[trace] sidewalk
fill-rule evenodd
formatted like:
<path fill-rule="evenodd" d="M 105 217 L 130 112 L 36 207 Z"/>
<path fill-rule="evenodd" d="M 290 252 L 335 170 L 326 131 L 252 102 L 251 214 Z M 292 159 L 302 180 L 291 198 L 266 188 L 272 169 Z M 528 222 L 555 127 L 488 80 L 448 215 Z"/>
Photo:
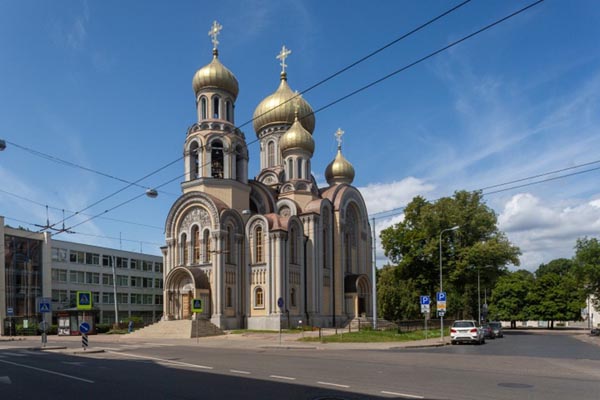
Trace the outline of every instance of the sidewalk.
<path fill-rule="evenodd" d="M 145 345 L 150 344 L 167 346 L 172 345 L 189 346 L 210 348 L 245 349 L 318 350 L 394 350 L 408 348 L 438 347 L 449 344 L 449 338 L 442 344 L 439 337 L 421 340 L 402 342 L 382 342 L 360 343 L 347 342 L 333 343 L 309 342 L 299 341 L 303 333 L 281 333 L 281 339 L 279 333 L 264 333 L 246 332 L 248 333 L 236 334 L 227 333 L 223 335 L 188 339 L 152 338 L 139 338 L 129 337 L 125 334 L 121 335 L 88 335 L 89 345 L 86 351 L 82 349 L 80 336 L 49 336 L 47 345 L 42 348 L 40 336 L 33 336 L 21 338 L 30 349 L 65 352 L 71 354 L 80 354 L 102 352 L 106 348 L 121 345 Z M 305 332 L 304 337 L 318 337 L 318 332 Z M 330 331 L 323 330 L 323 335 L 335 334 L 335 329 Z"/>

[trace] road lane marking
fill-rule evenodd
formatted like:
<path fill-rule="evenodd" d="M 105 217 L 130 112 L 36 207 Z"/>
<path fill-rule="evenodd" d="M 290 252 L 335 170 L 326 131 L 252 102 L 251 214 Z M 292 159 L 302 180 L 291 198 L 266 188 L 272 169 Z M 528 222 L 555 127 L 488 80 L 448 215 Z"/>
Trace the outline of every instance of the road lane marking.
<path fill-rule="evenodd" d="M 62 373 L 45 369 L 30 366 L 13 362 L 4 360 L 0 360 L 0 363 L 4 363 L 34 370 L 47 373 L 64 377 L 71 379 L 82 381 L 88 383 L 94 383 L 94 381 Z"/>
<path fill-rule="evenodd" d="M 423 396 L 413 395 L 402 393 L 387 391 L 381 391 L 381 393 L 395 396 L 399 396 L 409 398 L 421 399 L 425 398 Z"/>
<path fill-rule="evenodd" d="M 251 374 L 250 372 L 246 371 L 236 370 L 230 369 L 230 372 L 234 373 L 243 374 Z"/>
<path fill-rule="evenodd" d="M 331 386 L 344 388 L 348 388 L 351 386 L 339 384 L 326 382 L 318 381 L 317 383 L 319 384 Z"/>
<path fill-rule="evenodd" d="M 270 375 L 271 378 L 287 380 L 296 380 L 296 378 L 292 377 L 283 376 L 275 375 Z"/>
<path fill-rule="evenodd" d="M 109 351 L 111 353 L 118 355 L 123 355 L 132 357 L 145 359 L 162 362 L 177 365 L 184 366 L 201 369 L 205 369 L 212 370 L 213 367 L 194 364 L 171 360 L 154 357 L 144 356 L 121 352 Z"/>
<path fill-rule="evenodd" d="M 26 355 L 19 353 L 7 352 L 3 352 L 3 354 L 17 357 L 26 357 Z"/>

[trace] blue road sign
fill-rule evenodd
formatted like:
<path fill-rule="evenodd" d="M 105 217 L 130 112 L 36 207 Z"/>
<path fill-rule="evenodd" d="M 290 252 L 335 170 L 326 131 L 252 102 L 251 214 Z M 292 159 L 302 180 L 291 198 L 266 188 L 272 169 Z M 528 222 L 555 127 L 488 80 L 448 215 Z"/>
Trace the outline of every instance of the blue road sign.
<path fill-rule="evenodd" d="M 430 303 L 430 296 L 420 296 L 420 304 L 423 305 L 429 305 Z"/>
<path fill-rule="evenodd" d="M 43 300 L 39 302 L 38 308 L 38 312 L 41 313 L 47 313 L 51 312 L 51 303 L 47 301 Z"/>
<path fill-rule="evenodd" d="M 83 334 L 88 334 L 91 329 L 91 328 L 90 324 L 86 322 L 82 322 L 79 327 L 79 331 Z"/>
<path fill-rule="evenodd" d="M 440 302 L 445 302 L 446 300 L 446 292 L 437 292 L 437 301 Z"/>
<path fill-rule="evenodd" d="M 13 307 L 8 307 L 7 310 L 7 316 L 10 317 L 14 316 L 14 311 Z"/>
<path fill-rule="evenodd" d="M 284 306 L 284 302 L 282 297 L 280 297 L 279 299 L 278 297 L 277 304 L 279 308 L 283 308 Z"/>

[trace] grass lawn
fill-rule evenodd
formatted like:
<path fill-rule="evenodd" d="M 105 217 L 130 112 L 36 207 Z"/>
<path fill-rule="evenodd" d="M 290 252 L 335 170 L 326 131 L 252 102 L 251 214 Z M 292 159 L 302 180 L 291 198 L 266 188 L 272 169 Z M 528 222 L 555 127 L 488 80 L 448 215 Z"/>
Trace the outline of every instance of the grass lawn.
<path fill-rule="evenodd" d="M 358 332 L 344 333 L 341 332 L 336 335 L 330 335 L 324 336 L 320 339 L 317 337 L 304 338 L 299 340 L 310 342 L 321 342 L 325 343 L 346 342 L 366 343 L 371 342 L 395 342 L 412 341 L 426 339 L 426 332 L 423 330 L 399 333 L 394 330 L 384 331 L 362 330 Z M 435 330 L 427 330 L 427 338 L 434 338 L 440 336 L 440 329 Z M 445 329 L 445 336 L 449 335 L 449 329 Z"/>

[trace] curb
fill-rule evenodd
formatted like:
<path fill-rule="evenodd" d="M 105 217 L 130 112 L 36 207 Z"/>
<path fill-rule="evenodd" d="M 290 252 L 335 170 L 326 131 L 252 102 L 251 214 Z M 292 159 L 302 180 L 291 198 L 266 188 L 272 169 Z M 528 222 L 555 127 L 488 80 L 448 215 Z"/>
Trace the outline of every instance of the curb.
<path fill-rule="evenodd" d="M 292 350 L 296 349 L 315 350 L 319 348 L 315 346 L 304 346 L 284 345 L 262 345 L 264 346 L 259 346 L 259 348 L 270 349 L 283 349 Z"/>

